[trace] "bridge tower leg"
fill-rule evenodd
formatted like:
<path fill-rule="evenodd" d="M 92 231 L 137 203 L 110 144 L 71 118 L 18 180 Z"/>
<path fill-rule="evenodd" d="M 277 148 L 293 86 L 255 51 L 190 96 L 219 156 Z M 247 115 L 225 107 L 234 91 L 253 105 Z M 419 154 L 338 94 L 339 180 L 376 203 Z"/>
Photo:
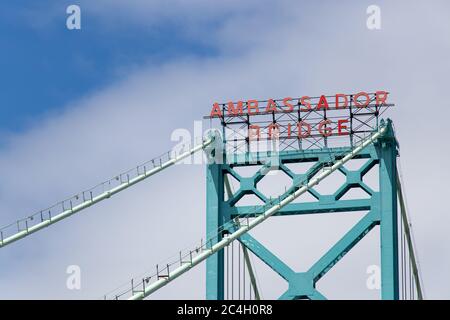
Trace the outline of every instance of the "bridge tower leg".
<path fill-rule="evenodd" d="M 217 230 L 230 218 L 226 219 L 222 211 L 222 204 L 224 200 L 224 178 L 222 166 L 221 164 L 209 164 L 207 167 L 207 207 L 206 230 L 206 234 L 207 236 L 216 234 Z M 211 300 L 224 300 L 224 253 L 222 249 L 221 251 L 206 260 L 206 299 Z M 212 245 L 221 240 L 221 234 L 214 242 L 207 245 Z"/>
<path fill-rule="evenodd" d="M 381 217 L 380 230 L 381 258 L 381 293 L 382 299 L 389 300 L 399 300 L 398 251 L 398 228 L 397 199 L 397 172 L 396 159 L 398 154 L 397 149 L 397 145 L 391 125 L 386 136 L 382 139 L 377 147 L 380 155 L 379 173 L 380 185 L 380 213 Z"/>

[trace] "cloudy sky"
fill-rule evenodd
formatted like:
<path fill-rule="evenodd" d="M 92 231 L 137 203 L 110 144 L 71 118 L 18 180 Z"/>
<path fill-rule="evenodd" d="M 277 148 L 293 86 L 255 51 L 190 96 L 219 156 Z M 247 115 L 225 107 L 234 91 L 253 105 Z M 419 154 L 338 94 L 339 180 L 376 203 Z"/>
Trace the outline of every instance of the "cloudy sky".
<path fill-rule="evenodd" d="M 0 178 L 0 225 L 5 225 L 87 188 L 168 150 L 175 145 L 170 136 L 177 127 L 193 130 L 194 122 L 209 112 L 210 106 L 214 101 L 308 95 L 327 93 L 389 90 L 396 107 L 390 111 L 400 144 L 401 163 L 427 298 L 449 298 L 450 240 L 448 231 L 450 216 L 445 204 L 450 176 L 448 161 L 450 157 L 446 135 L 450 113 L 446 96 L 450 66 L 450 4 L 446 1 L 255 1 L 158 0 L 22 1 L 3 2 L 0 14 Z M 0 298 L 34 298 L 95 299 L 145 271 L 202 237 L 205 232 L 205 168 L 201 165 L 180 165 L 74 217 L 0 250 Z M 325 216 L 277 218 L 256 229 L 253 234 L 299 272 L 305 269 L 345 232 L 359 218 L 357 214 L 341 214 L 331 218 Z M 380 292 L 366 289 L 366 266 L 379 263 L 376 229 L 325 277 L 319 287 L 326 296 L 332 298 L 376 298 Z M 203 265 L 157 293 L 156 298 L 204 298 L 204 269 Z M 286 285 L 258 263 L 256 267 L 264 298 L 273 298 L 282 293 Z M 77 3 L 81 8 L 81 30 L 67 30 L 66 25 L 66 7 Z M 381 30 L 368 30 L 366 9 L 371 3 L 381 7 Z M 82 290 L 67 290 L 68 265 L 81 266 Z"/>

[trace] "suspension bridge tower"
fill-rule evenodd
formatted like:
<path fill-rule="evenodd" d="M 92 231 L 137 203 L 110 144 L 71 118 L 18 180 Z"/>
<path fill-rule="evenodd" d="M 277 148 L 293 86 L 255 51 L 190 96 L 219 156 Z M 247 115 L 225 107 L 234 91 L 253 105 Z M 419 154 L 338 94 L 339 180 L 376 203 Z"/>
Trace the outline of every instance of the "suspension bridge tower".
<path fill-rule="evenodd" d="M 18 241 L 89 208 L 167 169 L 198 152 L 205 151 L 208 161 L 206 172 L 207 200 L 206 208 L 207 238 L 194 248 L 182 250 L 177 256 L 157 265 L 153 272 L 131 279 L 129 285 L 122 286 L 104 296 L 115 299 L 144 299 L 167 285 L 206 260 L 206 299 L 262 299 L 251 260 L 253 254 L 286 281 L 289 288 L 278 298 L 283 299 L 326 299 L 317 287 L 318 282 L 335 265 L 366 235 L 377 226 L 380 231 L 381 299 L 423 299 L 418 268 L 399 175 L 397 169 L 398 145 L 391 120 L 381 120 L 381 115 L 394 104 L 387 103 L 388 93 L 382 90 L 372 93 L 361 92 L 354 95 L 337 94 L 333 96 L 306 97 L 259 101 L 253 100 L 214 104 L 208 119 L 220 121 L 222 131 L 214 130 L 201 140 L 164 154 L 52 206 L 0 228 L 0 249 Z M 321 214 L 362 211 L 365 215 L 322 256 L 305 270 L 294 270 L 248 232 L 266 220 L 282 216 Z M 265 194 L 260 185 L 261 181 L 273 172 L 281 172 L 290 178 L 290 185 L 275 197 Z M 329 176 L 339 172 L 345 176 L 345 180 L 333 193 L 318 192 L 317 185 L 327 183 Z M 364 179 L 369 171 L 378 170 L 377 188 L 370 187 Z M 242 204 L 241 200 L 248 195 L 252 195 L 261 201 L 259 205 Z M 257 166 L 258 170 L 251 176 L 244 176 L 238 173 L 241 168 Z M 291 164 L 311 164 L 306 172 L 299 173 L 291 169 Z M 348 199 L 345 194 L 358 188 L 366 197 Z M 365 163 L 357 169 L 351 169 L 345 165 L 353 159 L 360 159 Z M 234 276 L 235 263 L 233 251 L 238 243 L 238 267 L 237 280 Z M 302 195 L 309 195 L 315 201 L 295 202 Z M 233 190 L 230 180 L 236 180 L 239 186 Z M 236 279 L 238 284 L 237 296 L 234 289 Z M 249 286 L 244 285 L 247 278 Z"/>
<path fill-rule="evenodd" d="M 327 298 L 315 287 L 319 280 L 335 265 L 366 235 L 375 227 L 380 227 L 381 279 L 381 299 L 399 299 L 399 222 L 397 202 L 398 187 L 396 159 L 398 155 L 398 147 L 391 120 L 381 120 L 380 115 L 392 105 L 386 102 L 388 92 L 373 93 L 295 98 L 287 98 L 278 100 L 235 102 L 215 104 L 210 115 L 204 118 L 219 120 L 222 128 L 222 140 L 216 139 L 216 144 L 221 143 L 223 152 L 218 157 L 223 161 L 213 161 L 207 165 L 207 234 L 214 234 L 221 226 L 228 225 L 210 246 L 232 233 L 241 225 L 263 214 L 266 207 L 284 199 L 330 167 L 334 162 L 341 159 L 382 126 L 386 129 L 384 134 L 353 158 L 365 160 L 364 166 L 356 170 L 350 170 L 343 166 L 339 170 L 345 177 L 345 181 L 333 194 L 321 194 L 311 187 L 307 191 L 316 201 L 287 204 L 271 217 L 296 215 L 327 214 L 338 212 L 368 211 L 359 221 L 319 259 L 306 270 L 294 270 L 247 232 L 239 237 L 245 269 L 243 276 L 247 275 L 251 285 L 245 298 L 260 297 L 249 258 L 249 251 L 285 280 L 289 288 L 278 298 L 283 299 L 323 299 Z M 230 299 L 229 285 L 230 281 L 227 269 L 230 257 L 224 249 L 207 259 L 206 274 L 206 299 Z M 291 178 L 292 184 L 284 193 L 273 199 L 265 195 L 259 188 L 259 182 L 272 171 L 281 171 Z M 378 170 L 379 186 L 376 191 L 367 185 L 363 178 L 371 169 Z M 246 195 L 255 195 L 264 205 L 256 206 L 241 205 L 237 203 Z M 346 193 L 355 188 L 363 190 L 369 197 L 342 200 Z M 298 174 L 288 167 L 294 163 L 312 163 L 307 173 Z M 249 166 L 258 166 L 256 173 L 250 177 L 242 177 L 236 169 Z M 238 180 L 239 186 L 234 192 L 230 187 L 230 179 Z"/>

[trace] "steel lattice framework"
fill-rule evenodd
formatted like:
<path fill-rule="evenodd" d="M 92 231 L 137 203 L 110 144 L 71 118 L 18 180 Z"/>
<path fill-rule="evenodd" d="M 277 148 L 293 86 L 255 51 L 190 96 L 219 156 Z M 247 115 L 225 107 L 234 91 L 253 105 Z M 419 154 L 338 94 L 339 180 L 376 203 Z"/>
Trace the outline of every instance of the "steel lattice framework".
<path fill-rule="evenodd" d="M 399 299 L 397 190 L 397 175 L 396 158 L 398 154 L 398 146 L 390 119 L 387 124 L 387 134 L 366 148 L 355 157 L 366 161 L 362 168 L 352 171 L 340 166 L 339 171 L 345 175 L 346 182 L 332 194 L 321 194 L 311 187 L 307 191 L 318 201 L 301 203 L 289 203 L 274 215 L 291 215 L 326 214 L 336 212 L 368 211 L 362 219 L 358 222 L 316 262 L 308 270 L 300 272 L 295 271 L 247 232 L 238 238 L 239 242 L 277 273 L 289 284 L 288 289 L 279 299 L 322 299 L 326 298 L 316 289 L 316 283 L 368 233 L 376 226 L 380 226 L 380 234 L 382 299 Z M 348 148 L 326 148 L 306 150 L 280 151 L 276 165 L 272 163 L 273 157 L 247 154 L 221 164 L 213 163 L 207 166 L 207 233 L 213 232 L 228 221 L 257 216 L 263 213 L 263 205 L 258 209 L 252 206 L 240 206 L 236 204 L 247 194 L 253 194 L 266 204 L 274 200 L 265 196 L 258 188 L 258 184 L 268 172 L 276 167 L 292 178 L 292 186 L 282 195 L 281 199 L 289 195 L 323 170 L 329 170 L 328 166 L 352 150 Z M 221 251 L 207 259 L 206 296 L 209 299 L 224 299 L 224 253 Z M 375 167 L 379 169 L 379 191 L 375 191 L 362 181 L 365 174 Z M 239 181 L 240 188 L 225 201 L 224 195 L 226 175 L 230 175 Z M 312 162 L 312 166 L 305 174 L 298 174 L 289 169 L 287 163 Z M 236 168 L 255 164 L 263 166 L 251 177 L 243 177 L 237 173 Z M 361 188 L 369 198 L 346 200 L 340 199 L 352 188 Z M 228 232 L 232 233 L 236 230 L 235 226 L 229 225 Z M 252 157 L 257 160 L 249 162 Z"/>

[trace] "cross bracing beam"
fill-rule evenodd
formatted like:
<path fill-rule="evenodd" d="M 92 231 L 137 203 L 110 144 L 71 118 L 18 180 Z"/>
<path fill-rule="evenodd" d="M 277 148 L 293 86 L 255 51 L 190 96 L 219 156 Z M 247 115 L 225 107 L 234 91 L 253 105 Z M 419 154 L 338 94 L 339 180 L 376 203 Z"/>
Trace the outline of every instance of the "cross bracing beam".
<path fill-rule="evenodd" d="M 323 171 L 315 177 L 294 191 L 252 220 L 238 228 L 234 231 L 194 257 L 187 263 L 181 265 L 163 277 L 158 278 L 156 281 L 146 286 L 140 291 L 133 294 L 129 299 L 132 300 L 138 300 L 143 299 L 166 285 L 177 278 L 190 270 L 211 256 L 215 254 L 227 246 L 233 241 L 238 239 L 251 230 L 278 212 L 290 203 L 326 178 L 335 171 L 340 169 L 346 163 L 353 158 L 363 150 L 385 134 L 387 130 L 387 126 L 383 124 L 378 130 L 367 138 L 358 146 L 354 148 L 339 160 L 336 160 L 328 169 Z"/>
<path fill-rule="evenodd" d="M 61 208 L 56 215 L 52 215 L 52 211 L 49 209 L 44 210 L 0 229 L 0 248 L 10 244 L 71 216 L 106 199 L 168 168 L 180 161 L 199 151 L 204 149 L 214 141 L 215 137 L 211 135 L 196 146 L 186 151 L 172 157 L 168 152 L 166 158 L 161 157 L 157 159 L 152 160 L 153 168 L 148 168 L 145 164 L 134 169 L 135 176 L 132 178 L 127 174 L 124 179 L 122 174 L 102 185 L 104 191 L 96 195 L 88 190 L 81 193 L 73 198 L 75 200 L 81 199 L 81 203 L 74 206 L 72 200 L 60 202 Z M 113 180 L 120 181 L 114 186 L 110 186 Z M 6 232 L 12 233 L 7 235 Z"/>
<path fill-rule="evenodd" d="M 242 242 L 242 237 L 248 236 L 248 233 L 242 236 L 240 240 L 245 261 L 249 275 L 252 287 L 254 291 L 256 300 L 261 300 L 261 298 L 258 287 L 257 286 L 255 274 L 251 263 L 250 257 L 248 253 L 247 248 Z M 237 227 L 241 227 L 238 216 L 234 220 Z"/>
<path fill-rule="evenodd" d="M 305 272 L 296 272 L 258 241 L 250 235 L 246 234 L 240 237 L 239 241 L 243 244 L 262 261 L 289 283 L 289 288 L 279 298 L 280 300 L 295 299 L 326 299 L 315 287 L 315 284 L 355 246 L 363 237 L 369 233 L 371 229 L 379 223 L 379 217 L 375 211 L 370 211 L 332 247 L 328 251 L 326 254 L 315 263 Z"/>
<path fill-rule="evenodd" d="M 315 283 L 321 278 L 335 265 L 376 225 L 380 222 L 374 211 L 370 211 L 353 227 L 324 255 L 308 270 Z"/>
<path fill-rule="evenodd" d="M 289 266 L 282 261 L 275 255 L 267 249 L 257 240 L 248 233 L 243 235 L 239 239 L 240 242 L 254 254 L 263 261 L 273 270 L 280 275 L 283 279 L 288 280 L 292 277 L 295 273 Z"/>
<path fill-rule="evenodd" d="M 258 287 L 257 286 L 256 279 L 255 275 L 247 249 L 245 245 L 242 245 L 242 249 L 245 261 L 249 275 L 252 287 L 254 291 L 256 300 L 260 300 L 260 296 Z M 227 176 L 224 176 L 224 183 L 226 191 L 228 195 L 228 197 L 232 197 L 233 193 L 231 185 Z M 234 220 L 237 227 L 240 227 L 240 224 L 239 217 L 236 217 Z"/>
<path fill-rule="evenodd" d="M 375 201 L 374 199 L 358 199 L 356 200 L 339 200 L 324 204 L 317 202 L 293 203 L 287 205 L 275 214 L 278 216 L 302 214 L 314 214 L 334 212 L 367 211 L 372 207 Z M 255 210 L 255 206 L 240 206 L 238 207 L 231 207 L 230 212 L 232 217 L 237 216 L 242 217 L 253 216 L 257 216 L 263 213 L 263 210 L 259 208 Z"/>

